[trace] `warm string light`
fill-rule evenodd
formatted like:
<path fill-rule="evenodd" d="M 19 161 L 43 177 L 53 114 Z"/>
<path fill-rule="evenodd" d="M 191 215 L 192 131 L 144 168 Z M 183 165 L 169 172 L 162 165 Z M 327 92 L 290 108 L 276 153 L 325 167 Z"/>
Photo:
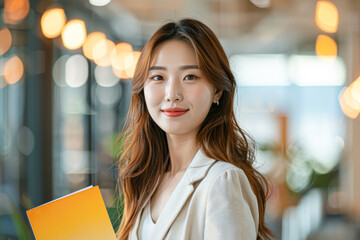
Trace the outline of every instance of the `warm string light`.
<path fill-rule="evenodd" d="M 115 47 L 115 43 L 108 39 L 103 39 L 99 41 L 98 41 L 93 48 L 93 55 L 94 61 L 97 65 L 102 67 L 106 67 L 111 65 L 111 58 L 110 60 L 111 53 Z"/>
<path fill-rule="evenodd" d="M 344 87 L 344 89 L 340 92 L 339 96 L 339 100 L 341 108 L 344 114 L 350 118 L 354 119 L 359 115 L 360 111 L 360 76 L 348 87 Z"/>
<path fill-rule="evenodd" d="M 129 79 L 133 78 L 137 62 L 139 58 L 140 54 L 140 52 L 136 51 L 129 53 L 123 56 L 125 57 L 123 60 L 124 64 L 124 68 L 119 68 L 113 67 L 113 71 L 115 75 L 122 79 Z"/>
<path fill-rule="evenodd" d="M 0 30 L 0 56 L 4 54 L 10 49 L 12 41 L 12 38 L 10 30 L 8 28 L 4 28 Z"/>
<path fill-rule="evenodd" d="M 66 16 L 64 10 L 61 8 L 56 7 L 48 10 L 42 15 L 41 22 L 41 28 L 45 37 L 50 38 L 57 38 L 61 33 L 61 37 L 64 47 L 70 50 L 76 50 L 82 47 L 83 55 L 88 59 L 93 61 L 98 66 L 103 68 L 110 67 L 112 70 L 112 74 L 117 77 L 123 79 L 129 79 L 133 77 L 137 61 L 140 55 L 140 52 L 134 51 L 131 45 L 123 42 L 116 45 L 113 41 L 107 39 L 105 34 L 101 32 L 93 32 L 87 36 L 85 21 L 78 19 L 69 20 L 66 24 Z"/>
<path fill-rule="evenodd" d="M 5 63 L 4 70 L 4 78 L 8 85 L 9 84 L 14 84 L 19 81 L 22 77 L 24 73 L 24 66 L 22 60 L 17 56 L 13 56 Z"/>
<path fill-rule="evenodd" d="M 337 31 L 338 27 L 339 16 L 338 11 L 336 7 L 332 2 L 326 1 L 318 1 L 316 7 L 315 21 L 318 27 L 323 31 L 329 33 L 334 33 Z"/>
<path fill-rule="evenodd" d="M 111 53 L 111 61 L 112 67 L 118 70 L 125 70 L 131 66 L 132 62 L 132 50 L 133 50 L 131 45 L 127 43 L 120 43 L 115 46 Z"/>
<path fill-rule="evenodd" d="M 94 48 L 96 44 L 100 42 L 101 40 L 105 40 L 106 39 L 106 35 L 104 33 L 100 32 L 93 32 L 87 36 L 87 38 L 83 46 L 83 52 L 85 56 L 86 57 L 90 60 L 94 60 L 93 51 Z M 98 54 L 97 52 L 96 54 Z M 101 54 L 100 52 L 99 54 Z"/>
<path fill-rule="evenodd" d="M 18 22 L 19 21 L 24 19 L 28 14 L 30 9 L 30 5 L 29 0 L 5 0 L 4 2 L 3 19 L 5 23 L 9 24 L 13 24 Z"/>
<path fill-rule="evenodd" d="M 132 63 L 130 67 L 125 70 L 127 75 L 131 78 L 134 76 L 135 69 L 140 56 L 141 52 L 137 51 L 133 51 L 135 52 L 132 52 Z"/>
<path fill-rule="evenodd" d="M 136 51 L 133 51 L 133 50 L 132 46 L 128 43 L 120 43 L 116 45 L 111 54 L 111 60 L 113 73 L 118 77 L 122 79 L 129 79 L 133 77 L 136 65 L 140 55 L 140 52 Z"/>
<path fill-rule="evenodd" d="M 84 21 L 79 19 L 74 19 L 70 21 L 64 26 L 64 27 L 61 34 L 64 46 L 70 50 L 74 50 L 80 48 L 83 44 L 86 38 L 86 29 Z"/>
<path fill-rule="evenodd" d="M 315 17 L 315 21 L 317 26 L 323 31 L 329 33 L 334 33 L 337 31 L 338 27 L 339 16 L 338 11 L 336 7 L 332 2 L 326 1 L 318 1 L 316 6 Z M 326 35 L 320 34 L 316 40 L 316 47 L 315 51 L 317 56 L 322 57 L 337 57 L 337 43 L 330 37 Z"/>
<path fill-rule="evenodd" d="M 337 45 L 335 41 L 331 37 L 321 34 L 317 36 L 316 42 L 316 46 L 315 51 L 317 56 L 320 57 L 334 57 L 334 59 L 337 55 Z"/>
<path fill-rule="evenodd" d="M 42 15 L 41 20 L 41 26 L 43 34 L 48 38 L 54 38 L 60 35 L 63 28 L 66 22 L 66 18 L 64 10 L 60 8 L 54 8 L 48 10 Z"/>
<path fill-rule="evenodd" d="M 350 92 L 352 96 L 353 100 L 359 103 L 359 112 L 360 110 L 360 77 L 350 85 Z"/>
<path fill-rule="evenodd" d="M 80 19 L 73 19 L 66 23 L 66 16 L 64 10 L 61 8 L 55 7 L 57 8 L 52 8 L 48 10 L 42 15 L 41 20 L 41 28 L 43 33 L 45 37 L 49 38 L 53 38 L 57 37 L 61 34 L 62 41 L 64 46 L 65 47 L 71 50 L 74 50 L 79 48 L 83 45 L 85 41 L 87 36 L 85 22 Z"/>
<path fill-rule="evenodd" d="M 339 19 L 339 15 L 337 7 L 333 3 L 329 1 L 318 1 L 316 5 L 315 18 L 315 22 L 319 29 L 327 33 L 336 33 L 338 29 Z M 345 87 L 340 93 L 338 98 L 342 110 L 345 115 L 353 119 L 357 117 L 359 113 L 360 109 L 360 81 L 358 77 L 349 87 Z M 330 37 L 322 34 L 317 37 L 316 43 L 316 47 L 315 52 L 318 57 L 332 57 L 336 58 L 338 49 L 336 41 Z"/>

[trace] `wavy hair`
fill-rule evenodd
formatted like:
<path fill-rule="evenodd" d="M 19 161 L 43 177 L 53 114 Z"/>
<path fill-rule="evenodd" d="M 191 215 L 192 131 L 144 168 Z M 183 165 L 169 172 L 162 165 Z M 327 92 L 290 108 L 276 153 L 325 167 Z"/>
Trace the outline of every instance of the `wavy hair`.
<path fill-rule="evenodd" d="M 125 139 L 123 143 L 123 150 L 119 162 L 119 181 L 122 185 L 122 189 L 124 201 L 124 208 L 121 223 L 117 233 L 119 239 L 124 240 L 128 238 L 130 232 L 141 209 L 149 199 L 158 181 L 164 175 L 169 159 L 169 152 L 165 132 L 151 119 L 146 106 L 143 88 L 147 78 L 154 50 L 162 42 L 175 39 L 187 42 L 193 47 L 200 69 L 217 90 L 223 90 L 218 106 L 212 105 L 207 116 L 201 125 L 196 139 L 205 154 L 210 158 L 230 163 L 242 169 L 246 175 L 256 196 L 259 210 L 259 226 L 257 239 L 269 239 L 272 234 L 270 229 L 266 227 L 264 219 L 266 200 L 268 193 L 268 186 L 267 181 L 253 166 L 255 147 L 254 141 L 240 128 L 235 118 L 233 107 L 233 102 L 236 86 L 235 79 L 230 69 L 228 59 L 220 43 L 212 30 L 202 23 L 193 19 L 184 19 L 178 22 L 167 23 L 157 30 L 143 48 L 136 69 L 133 79 L 131 93 L 131 101 L 126 123 L 121 134 Z"/>

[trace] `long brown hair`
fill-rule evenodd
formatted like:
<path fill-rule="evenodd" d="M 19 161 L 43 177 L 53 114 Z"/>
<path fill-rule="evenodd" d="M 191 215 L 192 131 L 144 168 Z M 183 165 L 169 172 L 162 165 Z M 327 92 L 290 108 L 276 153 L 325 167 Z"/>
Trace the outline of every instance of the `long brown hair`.
<path fill-rule="evenodd" d="M 259 213 L 259 233 L 257 239 L 270 239 L 272 233 L 266 226 L 264 221 L 265 207 L 268 190 L 267 181 L 253 166 L 255 146 L 254 142 L 238 125 L 233 112 L 233 102 L 236 85 L 234 77 L 230 70 L 228 59 L 221 45 L 213 32 L 205 24 L 193 19 L 183 19 L 177 23 L 173 22 L 165 24 L 157 31 L 146 44 L 143 49 L 137 65 L 132 84 L 130 107 L 122 136 L 126 136 L 123 145 L 124 149 L 120 158 L 119 165 L 120 170 L 119 177 L 123 189 L 124 209 L 121 223 L 117 233 L 120 240 L 126 240 L 141 209 L 149 199 L 150 195 L 156 186 L 157 180 L 162 177 L 167 167 L 169 153 L 165 133 L 151 118 L 147 110 L 143 91 L 144 83 L 147 78 L 154 49 L 162 42 L 174 39 L 184 41 L 191 45 L 194 49 L 200 69 L 216 89 L 224 91 L 219 101 L 219 105 L 213 104 L 197 135 L 197 141 L 204 152 L 209 158 L 230 163 L 242 169 L 245 173 L 257 198 Z"/>

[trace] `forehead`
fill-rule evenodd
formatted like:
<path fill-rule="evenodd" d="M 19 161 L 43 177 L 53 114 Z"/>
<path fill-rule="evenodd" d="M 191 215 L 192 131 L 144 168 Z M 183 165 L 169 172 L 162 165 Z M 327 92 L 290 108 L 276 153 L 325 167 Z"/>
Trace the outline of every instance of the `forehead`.
<path fill-rule="evenodd" d="M 195 51 L 193 47 L 188 43 L 184 41 L 178 40 L 169 40 L 159 44 L 154 50 L 152 55 L 151 62 L 151 66 L 156 65 L 180 65 L 189 64 L 196 65 L 197 61 Z"/>

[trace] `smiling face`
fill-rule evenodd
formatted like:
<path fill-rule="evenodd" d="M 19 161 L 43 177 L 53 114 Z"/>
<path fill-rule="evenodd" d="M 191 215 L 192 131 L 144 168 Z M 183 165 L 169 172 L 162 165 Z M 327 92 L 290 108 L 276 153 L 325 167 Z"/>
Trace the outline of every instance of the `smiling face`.
<path fill-rule="evenodd" d="M 211 104 L 216 102 L 221 97 L 221 92 L 215 93 L 215 88 L 205 77 L 199 67 L 194 50 L 188 43 L 178 40 L 168 40 L 156 47 L 150 66 L 149 73 L 144 85 L 144 92 L 146 105 L 150 115 L 156 124 L 164 131 L 168 134 L 181 135 L 190 135 L 195 137 L 202 123 L 210 110 Z"/>

